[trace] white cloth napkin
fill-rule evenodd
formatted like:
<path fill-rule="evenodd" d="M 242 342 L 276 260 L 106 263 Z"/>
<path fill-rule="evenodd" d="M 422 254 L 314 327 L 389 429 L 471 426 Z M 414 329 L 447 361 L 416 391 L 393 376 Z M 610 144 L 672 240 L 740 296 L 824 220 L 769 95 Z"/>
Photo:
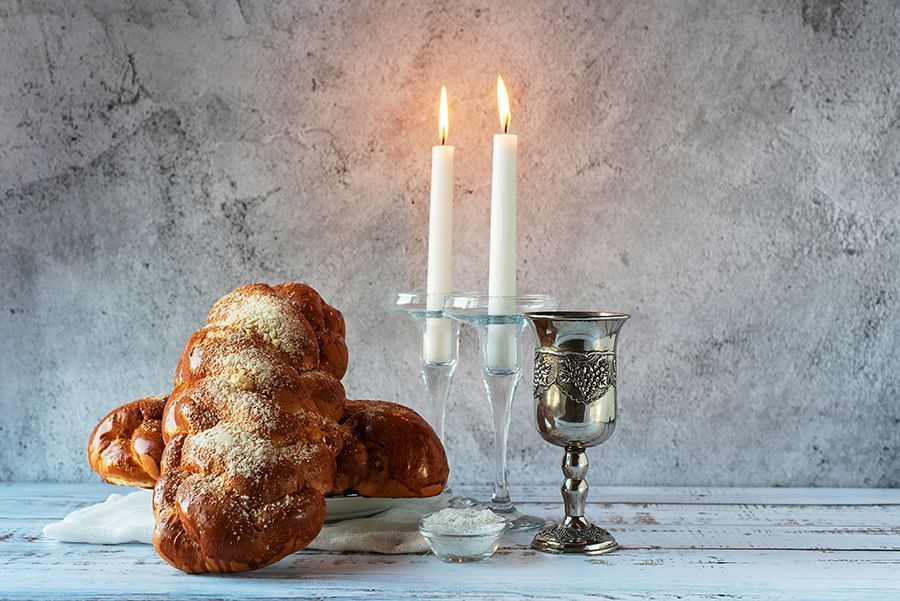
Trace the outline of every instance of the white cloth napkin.
<path fill-rule="evenodd" d="M 154 525 L 152 510 L 152 490 L 141 490 L 125 495 L 111 494 L 106 501 L 73 511 L 61 521 L 46 525 L 43 529 L 44 536 L 66 542 L 80 542 L 94 544 L 118 544 L 132 542 L 152 544 L 152 532 Z"/>
<path fill-rule="evenodd" d="M 398 500 L 398 505 L 372 517 L 346 520 L 325 525 L 308 548 L 329 551 L 348 551 L 396 554 L 422 553 L 428 551 L 428 545 L 418 531 L 417 522 L 419 515 L 446 507 L 446 500 L 443 495 L 434 498 Z M 46 525 L 42 530 L 45 536 L 59 541 L 109 545 L 133 542 L 151 544 L 154 521 L 152 513 L 152 491 L 142 490 L 125 495 L 111 494 L 106 501 L 73 511 L 61 521 Z"/>

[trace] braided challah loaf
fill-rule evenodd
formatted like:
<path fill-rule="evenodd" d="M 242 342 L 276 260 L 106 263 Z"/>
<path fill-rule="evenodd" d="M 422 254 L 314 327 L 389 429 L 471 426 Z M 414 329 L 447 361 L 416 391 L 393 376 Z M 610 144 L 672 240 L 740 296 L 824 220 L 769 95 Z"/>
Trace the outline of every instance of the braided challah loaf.
<path fill-rule="evenodd" d="M 263 567 L 307 545 L 317 534 L 325 519 L 324 494 L 332 489 L 336 472 L 335 457 L 343 445 L 343 432 L 336 422 L 342 417 L 345 399 L 342 385 L 333 373 L 343 374 L 346 364 L 329 364 L 327 370 L 321 367 L 317 332 L 304 314 L 311 307 L 297 299 L 308 297 L 308 290 L 286 285 L 276 289 L 259 283 L 241 287 L 215 303 L 209 313 L 209 324 L 190 337 L 176 370 L 175 385 L 163 415 L 163 436 L 166 445 L 154 494 L 154 543 L 159 554 L 171 564 L 187 572 L 234 572 Z"/>
<path fill-rule="evenodd" d="M 171 565 L 188 572 L 235 572 L 262 567 L 306 546 L 318 533 L 325 518 L 325 493 L 356 491 L 367 496 L 431 496 L 443 490 L 449 471 L 443 449 L 432 429 L 415 412 L 395 404 L 377 401 L 346 401 L 340 380 L 347 368 L 344 322 L 340 312 L 326 304 L 312 288 L 303 284 L 249 285 L 238 289 L 216 302 L 209 313 L 209 324 L 190 337 L 176 369 L 175 388 L 168 397 L 152 397 L 129 403 L 110 413 L 93 431 L 88 453 L 91 465 L 108 482 L 145 487 L 154 486 L 155 547 Z"/>

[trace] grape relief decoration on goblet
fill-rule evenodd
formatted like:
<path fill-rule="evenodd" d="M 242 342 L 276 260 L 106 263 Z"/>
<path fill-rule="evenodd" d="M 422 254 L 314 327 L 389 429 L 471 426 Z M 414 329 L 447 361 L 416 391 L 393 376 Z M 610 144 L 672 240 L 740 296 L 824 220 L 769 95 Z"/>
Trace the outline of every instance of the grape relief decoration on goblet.
<path fill-rule="evenodd" d="M 534 382 L 534 397 L 542 395 L 555 385 L 572 400 L 579 403 L 588 404 L 598 400 L 606 394 L 610 387 L 614 387 L 616 370 L 615 353 L 600 351 L 582 353 L 544 349 L 538 349 L 535 353 Z"/>

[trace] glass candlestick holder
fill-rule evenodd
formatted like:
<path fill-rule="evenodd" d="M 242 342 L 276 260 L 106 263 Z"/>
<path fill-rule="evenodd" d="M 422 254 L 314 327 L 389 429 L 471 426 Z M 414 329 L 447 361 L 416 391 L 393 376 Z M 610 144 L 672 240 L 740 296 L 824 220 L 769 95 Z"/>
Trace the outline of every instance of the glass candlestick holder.
<path fill-rule="evenodd" d="M 510 498 L 508 488 L 507 448 L 510 420 L 510 411 L 518 383 L 521 377 L 522 357 L 522 339 L 526 321 L 523 314 L 527 312 L 556 309 L 556 301 L 548 295 L 528 295 L 509 297 L 502 297 L 479 294 L 455 294 L 448 297 L 444 306 L 444 314 L 455 320 L 469 325 L 477 331 L 481 349 L 481 371 L 493 422 L 494 456 L 493 494 L 488 507 L 506 519 L 511 530 L 527 530 L 543 527 L 545 519 L 520 513 Z"/>
<path fill-rule="evenodd" d="M 387 298 L 385 305 L 389 311 L 407 316 L 415 322 L 421 337 L 420 354 L 420 372 L 428 399 L 429 414 L 428 419 L 446 449 L 445 427 L 446 407 L 452 382 L 458 359 L 459 337 L 459 323 L 446 317 L 443 312 L 443 305 L 448 295 L 434 295 L 402 292 L 390 294 Z M 456 506 L 470 506 L 476 502 L 465 497 L 451 497 L 450 504 Z M 449 485 L 444 490 L 445 494 L 453 494 Z"/>

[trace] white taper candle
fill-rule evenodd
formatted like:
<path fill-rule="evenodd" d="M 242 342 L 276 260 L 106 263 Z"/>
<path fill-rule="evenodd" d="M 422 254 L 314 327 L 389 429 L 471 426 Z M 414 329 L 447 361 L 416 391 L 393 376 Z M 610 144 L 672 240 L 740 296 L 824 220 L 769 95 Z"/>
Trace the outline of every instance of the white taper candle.
<path fill-rule="evenodd" d="M 429 213 L 427 288 L 426 308 L 429 312 L 442 310 L 444 296 L 450 293 L 453 285 L 452 264 L 453 192 L 454 147 L 445 145 L 448 129 L 448 117 L 446 88 L 442 87 L 441 94 L 439 130 L 442 145 L 432 147 L 431 187 Z M 444 363 L 452 359 L 451 323 L 446 318 L 427 318 L 423 344 L 423 356 L 426 361 L 434 363 Z"/>
<path fill-rule="evenodd" d="M 510 119 L 509 101 L 502 79 L 498 77 L 498 100 L 501 123 L 505 133 L 494 135 L 493 142 L 489 278 L 489 315 L 508 315 L 515 311 L 515 305 L 512 300 L 497 297 L 516 297 L 517 237 L 516 233 L 517 211 L 516 175 L 517 167 L 517 136 L 507 133 Z M 488 327 L 487 353 L 488 366 L 493 369 L 512 369 L 517 363 L 517 352 L 514 325 L 496 325 Z"/>

